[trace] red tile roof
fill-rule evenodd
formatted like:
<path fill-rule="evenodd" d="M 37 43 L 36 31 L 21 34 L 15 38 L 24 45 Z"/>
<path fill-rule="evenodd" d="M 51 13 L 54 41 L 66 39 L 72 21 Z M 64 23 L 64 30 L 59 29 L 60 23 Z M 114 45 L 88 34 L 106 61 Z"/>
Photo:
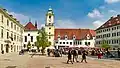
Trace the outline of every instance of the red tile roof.
<path fill-rule="evenodd" d="M 73 39 L 74 34 L 76 38 L 76 39 L 81 40 L 82 39 L 86 39 L 87 34 L 91 35 L 90 36 L 90 38 L 91 38 L 96 35 L 95 31 L 94 30 L 86 29 L 57 29 L 59 28 L 55 29 L 55 35 L 54 39 L 57 40 L 58 39 L 58 35 L 60 35 L 61 39 L 65 39 L 65 35 L 69 36 L 68 37 L 68 39 Z"/>
<path fill-rule="evenodd" d="M 25 30 L 29 30 L 29 31 L 33 30 L 37 30 L 37 28 L 30 22 L 29 21 L 25 27 L 24 26 Z"/>
<path fill-rule="evenodd" d="M 100 29 L 106 28 L 109 27 L 116 25 L 119 25 L 120 23 L 120 15 L 117 15 L 117 17 L 111 17 L 110 19 L 97 29 L 97 30 Z"/>

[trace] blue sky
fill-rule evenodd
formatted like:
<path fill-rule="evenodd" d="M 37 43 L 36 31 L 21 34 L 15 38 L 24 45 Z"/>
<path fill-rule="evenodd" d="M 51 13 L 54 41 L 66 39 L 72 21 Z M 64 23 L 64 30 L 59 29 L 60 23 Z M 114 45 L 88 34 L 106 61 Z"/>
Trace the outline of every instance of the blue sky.
<path fill-rule="evenodd" d="M 36 21 L 37 19 L 39 28 L 44 25 L 45 21 L 45 14 L 46 14 L 49 7 L 50 6 L 51 6 L 54 12 L 55 16 L 55 26 L 58 28 L 86 28 L 95 29 L 105 22 L 106 21 L 112 16 L 115 16 L 120 13 L 120 7 L 119 9 L 120 4 L 120 0 L 0 0 L 0 6 L 7 9 L 9 13 L 14 15 L 18 20 L 20 20 L 23 25 L 25 25 L 29 20 L 30 17 L 32 19 L 30 20 L 34 23 L 35 19 Z"/>

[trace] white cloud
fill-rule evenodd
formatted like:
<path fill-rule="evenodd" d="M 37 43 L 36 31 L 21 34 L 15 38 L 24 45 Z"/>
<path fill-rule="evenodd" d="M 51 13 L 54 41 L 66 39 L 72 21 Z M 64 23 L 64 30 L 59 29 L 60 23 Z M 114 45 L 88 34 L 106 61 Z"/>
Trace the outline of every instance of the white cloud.
<path fill-rule="evenodd" d="M 93 18 L 100 18 L 104 16 L 100 13 L 100 11 L 96 9 L 95 9 L 93 11 L 88 13 L 88 17 Z"/>
<path fill-rule="evenodd" d="M 104 23 L 106 22 L 99 20 L 98 20 L 96 21 L 94 21 L 93 24 L 95 28 L 101 27 L 100 26 Z"/>
<path fill-rule="evenodd" d="M 101 6 L 98 8 L 102 9 L 105 9 L 105 6 Z"/>
<path fill-rule="evenodd" d="M 117 13 L 117 11 L 113 10 L 108 10 L 108 12 L 113 13 Z"/>
<path fill-rule="evenodd" d="M 120 0 L 105 0 L 105 2 L 109 4 L 114 3 L 120 2 Z"/>
<path fill-rule="evenodd" d="M 41 24 L 40 27 L 41 29 L 41 27 L 45 27 L 45 24 Z"/>
<path fill-rule="evenodd" d="M 13 12 L 10 12 L 8 13 L 12 15 L 23 24 L 30 19 L 29 18 L 29 17 L 22 14 Z"/>
<path fill-rule="evenodd" d="M 78 26 L 77 23 L 76 25 L 74 21 L 70 20 L 57 20 L 55 24 L 56 28 L 78 28 Z"/>

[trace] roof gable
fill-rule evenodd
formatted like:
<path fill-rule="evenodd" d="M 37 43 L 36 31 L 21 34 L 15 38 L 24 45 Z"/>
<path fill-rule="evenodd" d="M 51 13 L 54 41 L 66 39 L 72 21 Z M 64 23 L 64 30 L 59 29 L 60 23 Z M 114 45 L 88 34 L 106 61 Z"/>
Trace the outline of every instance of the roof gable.
<path fill-rule="evenodd" d="M 25 27 L 24 26 L 25 30 L 30 30 L 28 31 L 33 30 L 37 30 L 37 28 L 30 22 L 29 21 Z"/>

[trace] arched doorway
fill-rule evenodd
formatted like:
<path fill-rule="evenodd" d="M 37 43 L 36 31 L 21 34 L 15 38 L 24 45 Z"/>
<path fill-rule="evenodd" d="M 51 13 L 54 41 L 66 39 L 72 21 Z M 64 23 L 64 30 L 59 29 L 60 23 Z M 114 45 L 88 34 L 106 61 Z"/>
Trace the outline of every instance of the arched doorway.
<path fill-rule="evenodd" d="M 6 53 L 9 53 L 9 44 L 6 44 Z"/>

